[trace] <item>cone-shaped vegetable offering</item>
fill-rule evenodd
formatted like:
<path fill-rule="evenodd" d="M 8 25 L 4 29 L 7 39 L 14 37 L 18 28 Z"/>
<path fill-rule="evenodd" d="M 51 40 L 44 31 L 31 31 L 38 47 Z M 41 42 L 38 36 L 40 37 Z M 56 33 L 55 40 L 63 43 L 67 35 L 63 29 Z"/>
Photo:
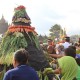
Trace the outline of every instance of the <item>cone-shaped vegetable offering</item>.
<path fill-rule="evenodd" d="M 37 33 L 35 32 L 35 28 L 30 25 L 31 24 L 31 20 L 30 20 L 29 16 L 28 16 L 24 6 L 20 6 L 14 9 L 14 15 L 12 19 L 12 23 L 9 27 L 2 40 L 2 42 L 0 46 L 0 64 L 5 64 L 9 65 L 12 64 L 12 59 L 13 53 L 17 50 L 21 48 L 24 48 L 29 51 L 29 65 L 33 67 L 34 68 L 36 69 L 34 70 L 40 70 L 44 68 L 49 66 L 49 64 L 46 59 L 43 53 L 43 52 L 40 47 L 37 37 Z"/>

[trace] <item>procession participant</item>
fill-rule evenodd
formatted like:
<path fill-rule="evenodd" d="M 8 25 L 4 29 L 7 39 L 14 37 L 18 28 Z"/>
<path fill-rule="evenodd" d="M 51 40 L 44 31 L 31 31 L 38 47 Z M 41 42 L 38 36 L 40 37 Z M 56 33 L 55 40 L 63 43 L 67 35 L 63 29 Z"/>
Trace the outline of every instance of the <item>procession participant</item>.
<path fill-rule="evenodd" d="M 63 45 L 65 50 L 67 48 L 71 45 L 70 42 L 70 37 L 65 37 L 65 42 L 61 45 Z"/>
<path fill-rule="evenodd" d="M 6 72 L 4 76 L 3 80 L 39 80 L 38 76 L 35 70 L 29 66 L 27 65 L 28 61 L 28 52 L 26 50 L 22 49 L 18 50 L 17 50 L 14 55 L 13 58 L 13 63 L 14 69 L 12 69 Z"/>

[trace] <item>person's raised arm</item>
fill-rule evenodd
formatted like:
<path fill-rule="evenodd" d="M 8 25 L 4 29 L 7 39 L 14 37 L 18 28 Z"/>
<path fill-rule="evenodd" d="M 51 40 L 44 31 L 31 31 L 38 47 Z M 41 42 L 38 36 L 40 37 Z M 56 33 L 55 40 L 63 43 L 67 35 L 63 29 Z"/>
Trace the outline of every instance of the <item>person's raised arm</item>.
<path fill-rule="evenodd" d="M 54 58 L 60 58 L 64 56 L 60 54 L 59 54 L 50 54 L 48 55 Z"/>

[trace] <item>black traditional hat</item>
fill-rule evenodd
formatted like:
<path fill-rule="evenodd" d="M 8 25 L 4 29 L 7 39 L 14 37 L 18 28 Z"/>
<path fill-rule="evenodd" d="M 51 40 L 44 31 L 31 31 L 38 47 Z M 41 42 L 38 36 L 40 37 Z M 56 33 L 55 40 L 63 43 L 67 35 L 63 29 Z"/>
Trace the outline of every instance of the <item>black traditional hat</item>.
<path fill-rule="evenodd" d="M 66 36 L 68 37 L 65 37 L 66 42 L 67 41 L 70 41 L 70 37 Z"/>
<path fill-rule="evenodd" d="M 48 39 L 48 41 L 52 41 L 52 39 Z"/>

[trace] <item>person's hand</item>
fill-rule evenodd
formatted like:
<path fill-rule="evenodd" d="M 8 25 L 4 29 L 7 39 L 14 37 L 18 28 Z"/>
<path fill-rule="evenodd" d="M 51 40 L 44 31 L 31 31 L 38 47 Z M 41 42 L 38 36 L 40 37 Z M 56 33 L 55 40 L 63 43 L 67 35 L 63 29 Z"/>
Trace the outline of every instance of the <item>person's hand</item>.
<path fill-rule="evenodd" d="M 53 59 L 53 61 L 49 62 L 52 64 L 57 63 L 57 60 Z"/>

